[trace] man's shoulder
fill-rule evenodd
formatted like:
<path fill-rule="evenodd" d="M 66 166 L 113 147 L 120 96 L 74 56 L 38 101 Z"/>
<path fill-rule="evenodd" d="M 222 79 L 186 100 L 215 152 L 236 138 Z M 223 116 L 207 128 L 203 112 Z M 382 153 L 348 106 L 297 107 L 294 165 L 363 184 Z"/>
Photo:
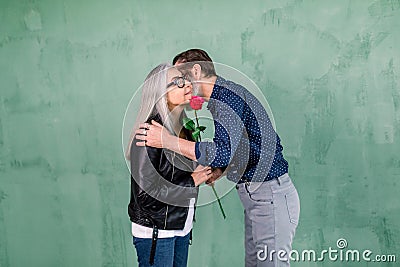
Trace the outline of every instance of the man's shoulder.
<path fill-rule="evenodd" d="M 231 97 L 234 96 L 238 96 L 242 98 L 242 100 L 246 96 L 250 94 L 249 90 L 247 90 L 247 88 L 242 85 L 230 80 L 225 79 L 219 76 L 219 79 L 217 79 L 216 84 L 223 95 L 226 95 Z"/>
<path fill-rule="evenodd" d="M 229 80 L 227 80 L 221 77 L 218 78 L 216 82 L 216 87 L 217 91 L 216 98 L 217 100 L 229 105 L 233 104 L 236 105 L 241 105 L 245 103 L 250 93 L 249 92 L 245 87 L 239 84 Z"/>

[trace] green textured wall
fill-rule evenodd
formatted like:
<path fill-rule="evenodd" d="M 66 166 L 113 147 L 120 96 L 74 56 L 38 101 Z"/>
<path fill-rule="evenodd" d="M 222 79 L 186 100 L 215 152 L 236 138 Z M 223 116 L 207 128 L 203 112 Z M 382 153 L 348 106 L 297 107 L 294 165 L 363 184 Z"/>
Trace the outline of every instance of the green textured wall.
<path fill-rule="evenodd" d="M 284 153 L 290 164 L 290 173 L 299 191 L 301 202 L 301 217 L 293 248 L 320 250 L 335 247 L 337 238 L 346 238 L 350 247 L 356 249 L 368 248 L 375 253 L 395 253 L 400 251 L 400 203 L 399 198 L 400 152 L 400 0 L 298 1 L 188 1 L 0 0 L 0 266 L 135 266 L 135 253 L 131 241 L 129 220 L 126 212 L 129 195 L 129 173 L 125 165 L 121 148 L 121 130 L 124 111 L 135 89 L 139 86 L 150 69 L 162 61 L 170 61 L 175 54 L 188 48 L 200 47 L 208 51 L 215 61 L 230 65 L 249 75 L 260 87 L 271 105 L 278 131 L 283 141 Z M 199 208 L 194 233 L 194 243 L 190 249 L 189 266 L 243 266 L 243 213 L 240 201 L 234 191 L 222 200 L 229 218 L 223 222 L 216 204 Z M 366 266 L 366 263 L 325 262 L 315 263 L 297 263 L 292 266 Z M 381 264 L 377 263 L 367 266 L 399 266 L 394 263 Z"/>

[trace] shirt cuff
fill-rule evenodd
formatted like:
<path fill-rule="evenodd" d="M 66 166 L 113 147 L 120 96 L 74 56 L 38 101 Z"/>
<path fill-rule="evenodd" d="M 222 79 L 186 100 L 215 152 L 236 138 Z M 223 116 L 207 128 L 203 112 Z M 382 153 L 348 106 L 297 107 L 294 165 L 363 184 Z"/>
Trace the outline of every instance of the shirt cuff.
<path fill-rule="evenodd" d="M 201 157 L 201 153 L 199 148 L 200 142 L 196 142 L 195 145 L 195 155 L 197 160 Z"/>

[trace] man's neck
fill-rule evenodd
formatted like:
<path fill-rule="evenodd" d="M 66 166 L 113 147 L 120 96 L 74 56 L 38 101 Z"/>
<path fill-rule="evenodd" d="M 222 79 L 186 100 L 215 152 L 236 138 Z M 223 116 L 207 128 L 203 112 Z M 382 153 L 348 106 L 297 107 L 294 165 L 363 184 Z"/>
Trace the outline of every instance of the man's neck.
<path fill-rule="evenodd" d="M 216 76 L 214 76 L 207 78 L 203 77 L 201 81 L 198 82 L 201 84 L 201 96 L 207 101 L 209 100 L 213 91 L 214 86 L 217 78 Z"/>

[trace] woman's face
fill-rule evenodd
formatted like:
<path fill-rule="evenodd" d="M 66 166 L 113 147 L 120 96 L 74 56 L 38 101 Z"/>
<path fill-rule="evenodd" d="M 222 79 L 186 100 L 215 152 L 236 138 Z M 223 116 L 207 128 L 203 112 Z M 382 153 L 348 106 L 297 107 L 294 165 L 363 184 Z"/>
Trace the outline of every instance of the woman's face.
<path fill-rule="evenodd" d="M 175 81 L 179 81 L 180 78 L 182 78 L 182 73 L 176 69 L 174 68 L 170 68 L 167 73 L 167 84 L 171 84 L 167 89 L 167 101 L 170 108 L 170 109 L 176 106 L 183 104 L 187 104 L 192 97 L 192 85 L 188 80 L 184 80 L 184 84 L 183 88 L 179 88 L 177 84 L 173 83 Z"/>

